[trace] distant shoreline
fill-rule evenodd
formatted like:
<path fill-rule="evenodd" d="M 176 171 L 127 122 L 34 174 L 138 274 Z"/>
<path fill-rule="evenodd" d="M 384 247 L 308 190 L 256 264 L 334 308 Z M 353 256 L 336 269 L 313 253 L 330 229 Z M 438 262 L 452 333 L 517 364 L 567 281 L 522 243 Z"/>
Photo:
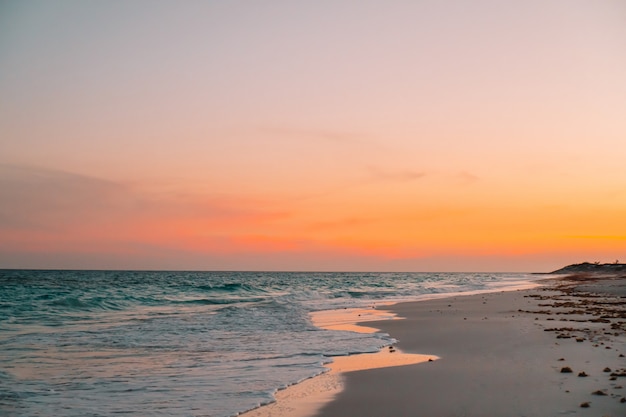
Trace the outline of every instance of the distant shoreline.
<path fill-rule="evenodd" d="M 604 274 L 626 274 L 626 264 L 622 263 L 603 263 L 605 264 L 584 262 L 582 263 L 569 265 L 549 273 L 550 274 L 576 274 L 581 273 Z"/>

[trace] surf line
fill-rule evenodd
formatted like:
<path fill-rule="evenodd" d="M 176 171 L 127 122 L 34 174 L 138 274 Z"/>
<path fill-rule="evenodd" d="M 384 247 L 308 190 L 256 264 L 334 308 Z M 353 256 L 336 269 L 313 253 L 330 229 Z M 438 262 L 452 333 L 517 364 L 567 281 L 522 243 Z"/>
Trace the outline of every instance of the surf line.
<path fill-rule="evenodd" d="M 365 353 L 332 357 L 332 362 L 325 365 L 329 371 L 305 380 L 278 391 L 274 395 L 276 401 L 241 414 L 241 417 L 312 417 L 326 404 L 334 399 L 344 388 L 343 373 L 380 368 L 411 365 L 436 360 L 440 358 L 434 355 L 406 353 L 393 346 L 388 346 L 375 353 Z M 362 324 L 378 320 L 397 320 L 402 319 L 392 312 L 382 309 L 372 308 L 352 308 L 320 311 L 310 313 L 311 322 L 317 327 L 328 330 L 350 331 L 362 333 L 372 333 L 380 331 L 380 329 Z"/>

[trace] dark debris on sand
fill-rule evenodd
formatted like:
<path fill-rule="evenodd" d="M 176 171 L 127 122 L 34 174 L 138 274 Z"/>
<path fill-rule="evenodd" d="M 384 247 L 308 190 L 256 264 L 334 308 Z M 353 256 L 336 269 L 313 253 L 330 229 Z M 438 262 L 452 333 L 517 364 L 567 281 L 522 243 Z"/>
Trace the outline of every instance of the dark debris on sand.
<path fill-rule="evenodd" d="M 526 295 L 538 301 L 536 309 L 519 310 L 518 312 L 534 315 L 545 323 L 559 321 L 561 325 L 553 326 L 546 326 L 540 322 L 546 332 L 553 332 L 555 337 L 560 340 L 556 344 L 573 342 L 585 346 L 588 342 L 592 348 L 618 349 L 618 357 L 623 358 L 625 354 L 619 353 L 626 331 L 626 264 L 594 264 L 585 263 L 570 266 L 554 272 L 569 275 L 551 280 L 552 284 L 538 289 L 538 293 Z M 614 381 L 626 376 L 626 369 L 612 369 L 608 367 L 598 368 L 604 372 L 594 377 L 601 384 L 590 395 L 604 397 L 609 397 L 626 404 L 626 397 L 610 392 L 623 388 Z M 571 366 L 563 366 L 559 371 L 564 374 L 574 373 Z M 581 408 L 591 408 L 592 400 L 580 403 Z M 587 372 L 577 370 L 577 377 L 589 377 Z M 601 374 L 603 379 L 597 379 Z"/>
<path fill-rule="evenodd" d="M 533 314 L 551 321 L 557 320 L 564 323 L 572 323 L 562 326 L 545 328 L 544 331 L 555 332 L 557 339 L 573 339 L 578 343 L 591 342 L 597 347 L 603 345 L 605 349 L 612 349 L 611 342 L 612 338 L 626 335 L 626 264 L 595 264 L 583 263 L 563 268 L 553 273 L 572 273 L 569 275 L 550 280 L 554 284 L 543 288 L 546 294 L 532 294 L 527 296 L 543 302 L 537 304 L 539 309 L 529 310 L 518 309 L 518 312 Z"/>

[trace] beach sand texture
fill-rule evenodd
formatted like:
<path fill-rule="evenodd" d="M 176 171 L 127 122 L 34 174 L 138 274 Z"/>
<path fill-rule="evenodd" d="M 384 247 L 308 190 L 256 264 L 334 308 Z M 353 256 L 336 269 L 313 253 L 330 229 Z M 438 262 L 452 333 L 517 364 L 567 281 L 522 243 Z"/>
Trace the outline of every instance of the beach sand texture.
<path fill-rule="evenodd" d="M 419 416 L 555 416 L 559 415 L 586 416 L 626 416 L 625 390 L 626 380 L 626 306 L 625 279 L 593 280 L 582 279 L 561 281 L 533 290 L 497 293 L 394 305 L 388 309 L 405 319 L 367 323 L 399 339 L 398 347 L 406 352 L 427 352 L 441 356 L 440 360 L 418 365 L 345 373 L 345 389 L 332 401 L 321 408 L 316 417 Z M 611 289 L 602 295 L 603 288 Z"/>
<path fill-rule="evenodd" d="M 626 282 L 625 278 L 579 274 L 546 281 L 544 286 L 536 289 L 463 296 L 391 305 L 379 311 L 347 311 L 338 328 L 352 329 L 364 325 L 363 331 L 382 330 L 400 341 L 392 352 L 387 348 L 377 354 L 336 358 L 329 372 L 278 392 L 276 403 L 245 413 L 245 417 L 356 417 L 407 416 L 468 417 L 555 416 L 626 416 Z M 332 311 L 313 319 L 320 327 L 338 322 Z M 366 321 L 378 317 L 382 320 Z"/>

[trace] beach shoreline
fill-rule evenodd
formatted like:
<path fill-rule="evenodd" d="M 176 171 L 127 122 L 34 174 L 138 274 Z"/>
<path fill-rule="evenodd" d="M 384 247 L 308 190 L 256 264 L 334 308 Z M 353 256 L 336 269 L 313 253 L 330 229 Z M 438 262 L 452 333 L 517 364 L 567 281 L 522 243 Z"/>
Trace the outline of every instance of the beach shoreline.
<path fill-rule="evenodd" d="M 277 392 L 276 402 L 241 414 L 246 417 L 311 417 L 403 415 L 538 416 L 559 414 L 592 415 L 618 416 L 626 410 L 622 373 L 626 372 L 626 345 L 623 300 L 623 278 L 602 276 L 584 277 L 570 275 L 543 279 L 542 286 L 530 289 L 494 292 L 388 304 L 376 308 L 344 313 L 343 319 L 328 317 L 333 312 L 322 312 L 315 325 L 342 330 L 381 331 L 399 340 L 392 353 L 384 349 L 376 354 L 364 354 L 335 358 L 330 371 Z M 389 364 L 391 359 L 413 354 L 430 356 L 431 361 Z M 341 360 L 356 360 L 359 364 L 346 370 Z M 564 368 L 570 368 L 572 372 L 560 372 Z M 615 318 L 604 318 L 610 312 Z M 367 362 L 376 364 L 368 369 Z"/>
<path fill-rule="evenodd" d="M 310 417 L 320 410 L 322 406 L 332 401 L 344 388 L 343 375 L 349 372 L 410 365 L 437 360 L 437 356 L 433 355 L 410 353 L 403 352 L 393 345 L 389 345 L 377 352 L 332 357 L 332 362 L 325 364 L 327 371 L 285 388 L 274 393 L 275 401 L 240 414 L 243 417 Z M 386 308 L 394 304 L 384 302 L 368 308 L 350 308 L 318 311 L 311 314 L 311 318 L 314 325 L 319 328 L 336 331 L 349 331 L 361 333 L 368 333 L 379 332 L 379 328 L 371 327 L 367 323 L 383 320 L 395 320 L 402 319 Z"/>
<path fill-rule="evenodd" d="M 626 411 L 624 385 L 626 381 L 626 332 L 625 279 L 620 276 L 560 276 L 546 281 L 542 287 L 530 290 L 503 292 L 397 304 L 388 308 L 405 320 L 368 323 L 400 340 L 396 346 L 407 352 L 427 352 L 441 356 L 440 360 L 428 364 L 350 373 L 345 375 L 345 389 L 316 413 L 315 417 L 350 416 L 362 417 L 386 415 L 403 416 L 544 416 L 549 415 L 622 416 Z"/>
<path fill-rule="evenodd" d="M 380 351 L 373 353 L 362 353 L 344 356 L 332 356 L 332 361 L 324 365 L 327 371 L 279 390 L 274 395 L 275 401 L 241 413 L 242 417 L 312 417 L 325 405 L 332 401 L 344 388 L 344 374 L 350 372 L 410 365 L 437 360 L 439 356 L 422 352 L 407 353 L 394 346 L 381 346 Z M 487 289 L 464 292 L 425 294 L 419 299 L 404 301 L 387 301 L 381 300 L 373 303 L 368 307 L 346 308 L 310 312 L 311 323 L 322 329 L 368 333 L 381 332 L 381 328 L 375 323 L 405 319 L 392 310 L 393 305 L 409 303 L 420 303 L 433 300 L 444 300 L 455 297 L 488 294 L 493 292 L 535 288 L 540 285 L 533 280 L 508 286 L 503 289 Z"/>

